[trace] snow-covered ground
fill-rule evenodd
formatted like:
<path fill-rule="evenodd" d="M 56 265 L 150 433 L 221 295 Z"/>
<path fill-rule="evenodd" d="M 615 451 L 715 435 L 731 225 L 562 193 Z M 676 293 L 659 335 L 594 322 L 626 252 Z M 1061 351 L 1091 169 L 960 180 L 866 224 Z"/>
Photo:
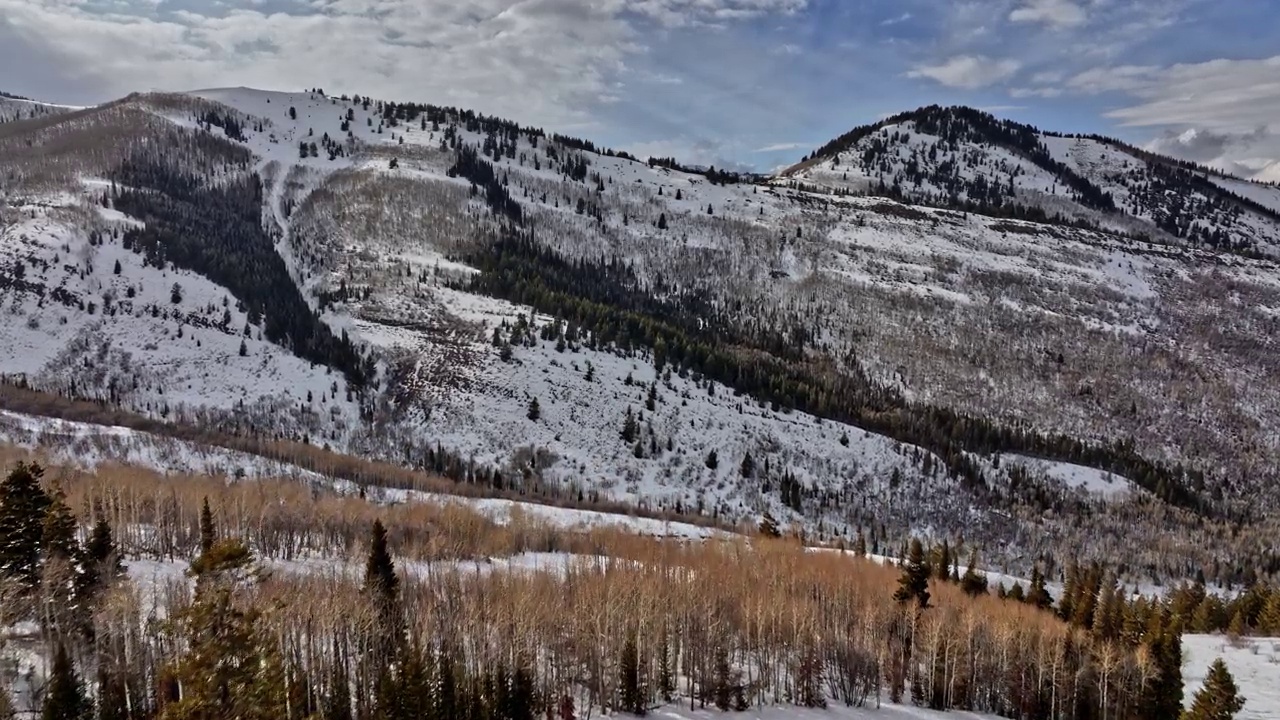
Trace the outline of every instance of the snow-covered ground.
<path fill-rule="evenodd" d="M 647 717 L 662 720 L 996 720 L 996 716 L 959 711 L 938 711 L 910 706 L 886 704 L 879 707 L 846 707 L 837 703 L 825 709 L 810 709 L 782 706 L 751 710 L 744 712 L 721 712 L 714 710 L 690 710 L 687 705 L 667 705 L 652 711 Z M 631 717 L 623 714 L 618 717 Z"/>
<path fill-rule="evenodd" d="M 1184 704 L 1189 707 L 1194 693 L 1200 689 L 1210 666 L 1215 659 L 1220 658 L 1224 660 L 1246 702 L 1241 712 L 1236 716 L 1237 720 L 1274 720 L 1280 717 L 1280 638 L 1244 638 L 1234 643 L 1221 635 L 1184 635 L 1183 640 L 1183 652 Z"/>
<path fill-rule="evenodd" d="M 1123 497 L 1134 491 L 1135 487 L 1126 478 L 1107 472 L 1083 466 L 1015 455 L 1006 455 L 1001 457 L 1001 462 L 1023 467 L 1032 473 L 1041 475 L 1061 483 L 1067 487 L 1081 489 L 1088 493 L 1110 499 Z"/>
<path fill-rule="evenodd" d="M 318 480 L 321 476 L 293 465 L 277 462 L 258 456 L 217 447 L 197 444 L 122 427 L 97 425 L 26 415 L 0 410 L 0 442 L 30 449 L 38 449 L 57 462 L 91 470 L 101 463 L 137 465 L 165 473 L 208 474 L 233 478 L 292 478 L 302 480 Z"/>

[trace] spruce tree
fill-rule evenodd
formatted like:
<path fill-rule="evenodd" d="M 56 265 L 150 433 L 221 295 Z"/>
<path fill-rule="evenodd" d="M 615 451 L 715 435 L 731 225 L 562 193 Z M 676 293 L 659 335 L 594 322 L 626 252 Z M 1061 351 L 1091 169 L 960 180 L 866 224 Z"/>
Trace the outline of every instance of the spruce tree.
<path fill-rule="evenodd" d="M 45 513 L 51 501 L 38 482 L 44 470 L 37 464 L 18 463 L 0 485 L 0 578 L 14 580 L 27 590 L 32 590 L 38 586 L 40 578 L 40 543 L 44 532 L 43 528 Z"/>
<path fill-rule="evenodd" d="M 76 601 L 76 590 L 83 581 L 80 572 L 81 551 L 76 536 L 77 522 L 66 504 L 62 493 L 58 490 L 53 496 L 44 518 L 41 543 L 42 598 L 44 606 L 40 617 L 47 632 L 59 637 L 88 625 L 88 609 Z"/>
<path fill-rule="evenodd" d="M 202 503 L 202 507 L 199 520 L 200 544 L 200 553 L 203 554 L 208 552 L 212 547 L 216 538 L 216 530 L 208 499 L 206 496 Z"/>
<path fill-rule="evenodd" d="M 540 407 L 537 397 L 530 399 L 527 410 L 527 418 L 532 421 L 536 422 L 540 419 L 541 413 Z"/>
<path fill-rule="evenodd" d="M 257 610 L 245 607 L 239 596 L 253 562 L 253 556 L 240 541 L 227 539 L 216 542 L 191 565 L 191 573 L 196 576 L 196 589 L 192 604 L 170 620 L 171 631 L 183 640 L 184 651 L 164 671 L 175 679 L 180 692 L 177 701 L 166 705 L 158 720 L 186 720 L 190 718 L 236 718 L 240 720 L 274 720 L 286 716 L 287 694 L 282 662 L 274 645 L 259 628 L 260 615 Z"/>
<path fill-rule="evenodd" d="M 64 645 L 59 643 L 55 651 L 41 714 L 42 720 L 80 720 L 88 717 L 91 705 Z"/>
<path fill-rule="evenodd" d="M 855 540 L 854 547 L 853 549 L 855 554 L 864 557 L 867 555 L 867 545 L 865 536 L 861 527 L 859 527 Z"/>
<path fill-rule="evenodd" d="M 918 538 L 912 538 L 907 558 L 902 570 L 902 574 L 899 580 L 899 587 L 894 595 L 894 600 L 903 606 L 914 601 L 919 609 L 928 608 L 930 597 L 928 587 L 930 569 L 925 557 L 923 546 Z"/>
<path fill-rule="evenodd" d="M 622 711 L 637 715 L 646 715 L 646 705 L 641 680 L 638 652 L 634 635 L 629 635 L 624 644 L 619 662 L 619 683 L 620 703 Z"/>
<path fill-rule="evenodd" d="M 1041 609 L 1050 609 L 1053 605 L 1053 597 L 1048 593 L 1045 580 L 1038 567 L 1033 568 L 1030 584 L 1030 588 L 1026 596 L 1026 603 Z"/>
<path fill-rule="evenodd" d="M 1245 699 L 1241 696 L 1232 676 L 1222 659 L 1214 659 L 1202 688 L 1194 694 L 1190 708 L 1182 714 L 1182 720 L 1233 720 L 1238 712 L 1244 707 Z"/>
<path fill-rule="evenodd" d="M 1260 615 L 1258 625 L 1261 631 L 1269 635 L 1280 635 L 1280 588 L 1273 588 L 1269 598 Z"/>
<path fill-rule="evenodd" d="M 986 594 L 989 586 L 986 576 L 977 570 L 979 559 L 977 549 L 971 553 L 967 569 L 960 581 L 962 591 L 968 596 L 978 596 Z"/>

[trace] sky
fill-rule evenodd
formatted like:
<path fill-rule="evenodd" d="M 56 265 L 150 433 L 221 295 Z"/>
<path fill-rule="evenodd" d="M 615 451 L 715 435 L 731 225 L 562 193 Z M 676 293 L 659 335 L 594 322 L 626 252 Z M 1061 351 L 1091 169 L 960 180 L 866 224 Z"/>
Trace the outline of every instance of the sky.
<path fill-rule="evenodd" d="M 1061 132 L 1097 132 L 1250 177 L 1280 181 L 1280 0 L 0 0 L 0 90 L 54 102 L 91 105 L 136 91 L 242 86 L 284 90 L 306 89 L 461 106 L 645 155 L 674 156 L 685 162 L 765 171 L 788 164 L 852 127 L 927 104 L 964 104 Z"/>

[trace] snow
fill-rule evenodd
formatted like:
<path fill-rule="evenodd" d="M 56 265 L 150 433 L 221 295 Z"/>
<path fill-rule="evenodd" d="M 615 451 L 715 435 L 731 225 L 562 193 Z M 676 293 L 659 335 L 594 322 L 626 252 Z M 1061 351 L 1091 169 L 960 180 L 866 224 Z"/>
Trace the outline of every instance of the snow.
<path fill-rule="evenodd" d="M 1210 174 L 1206 176 L 1209 181 L 1228 191 L 1257 203 L 1276 213 L 1280 213 L 1280 186 L 1275 185 L 1223 177 L 1215 174 Z"/>
<path fill-rule="evenodd" d="M 1246 702 L 1242 711 L 1236 716 L 1237 720 L 1273 720 L 1280 717 L 1280 638 L 1244 638 L 1234 643 L 1220 635 L 1184 635 L 1182 644 L 1183 650 L 1184 706 L 1189 707 L 1194 693 L 1201 688 L 1209 667 L 1216 658 L 1223 658 Z"/>
<path fill-rule="evenodd" d="M 1059 482 L 1065 486 L 1108 499 L 1124 498 L 1136 488 L 1126 478 L 1104 471 L 1083 466 L 1017 455 L 1005 455 L 1001 457 L 1001 464 L 1011 464 L 1023 467 L 1034 474 L 1043 476 Z"/>
<path fill-rule="evenodd" d="M 648 536 L 694 539 L 707 539 L 727 536 L 726 532 L 691 524 L 630 515 L 615 514 L 571 508 L 565 508 L 493 498 L 468 498 L 451 496 L 414 494 L 413 498 L 439 503 L 452 503 L 466 506 L 499 524 L 505 525 L 520 517 L 544 523 L 559 529 L 585 531 L 598 528 L 613 528 Z"/>
<path fill-rule="evenodd" d="M 99 425 L 26 415 L 0 410 L 0 442 L 43 452 L 54 461 L 85 469 L 92 469 L 103 463 L 138 465 L 164 473 L 187 474 L 208 474 L 233 478 L 291 478 L 301 480 L 318 480 L 321 476 L 306 470 L 258 456 L 211 446 L 199 445 L 124 427 Z"/>
<path fill-rule="evenodd" d="M 825 709 L 811 709 L 783 706 L 768 707 L 741 712 L 722 712 L 712 709 L 691 711 L 686 704 L 665 706 L 651 711 L 647 717 L 663 720 L 994 720 L 995 716 L 959 711 L 938 711 L 911 706 L 887 704 L 880 707 L 850 707 L 834 704 Z M 618 717 L 631 717 L 623 714 Z"/>

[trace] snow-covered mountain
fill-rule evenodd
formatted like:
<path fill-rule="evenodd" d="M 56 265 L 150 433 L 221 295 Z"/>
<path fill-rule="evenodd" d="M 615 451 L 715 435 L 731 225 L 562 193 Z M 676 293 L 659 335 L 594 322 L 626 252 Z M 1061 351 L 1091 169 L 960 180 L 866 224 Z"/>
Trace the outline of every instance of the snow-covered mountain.
<path fill-rule="evenodd" d="M 1076 222 L 1159 241 L 1274 257 L 1280 254 L 1280 208 L 1272 187 L 1234 179 L 1204 168 L 1149 153 L 1107 137 L 1058 135 L 967 108 L 933 106 L 894 116 L 876 124 L 857 128 L 819 149 L 805 161 L 783 172 L 782 177 L 828 189 L 880 193 L 931 205 L 1040 220 Z"/>
<path fill-rule="evenodd" d="M 1272 526 L 1280 401 L 1272 341 L 1280 302 L 1272 239 L 1280 237 L 1274 188 L 1221 177 L 1161 176 L 1151 168 L 1181 168 L 1099 140 L 1036 136 L 1042 150 L 1024 151 L 1025 139 L 991 142 L 986 128 L 924 131 L 925 111 L 843 139 L 775 179 L 757 182 L 650 161 L 463 110 L 307 92 L 282 93 L 233 88 L 174 95 L 135 95 L 105 106 L 0 124 L 0 290 L 0 372 L 37 388 L 97 398 L 150 416 L 247 433 L 269 433 L 499 484 L 753 522 L 767 514 L 818 537 L 849 537 L 860 527 L 887 549 L 911 531 L 963 537 L 1014 568 L 1046 552 L 1124 559 L 1133 575 L 1176 573 L 1228 558 L 1238 563 L 1278 562 L 1261 538 Z M 1227 519 L 1250 523 L 1228 543 Z"/>

